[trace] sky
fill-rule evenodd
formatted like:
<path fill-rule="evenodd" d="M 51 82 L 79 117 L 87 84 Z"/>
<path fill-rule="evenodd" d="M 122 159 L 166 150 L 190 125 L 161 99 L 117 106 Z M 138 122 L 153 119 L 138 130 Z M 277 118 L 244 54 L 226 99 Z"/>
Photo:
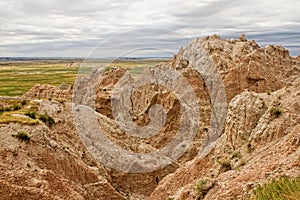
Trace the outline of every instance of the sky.
<path fill-rule="evenodd" d="M 295 56 L 300 54 L 300 0 L 254 0 L 250 1 L 232 0 L 190 0 L 186 1 L 178 0 L 90 0 L 86 1 L 74 0 L 0 0 L 0 57 L 90 57 L 143 56 L 172 56 L 181 46 L 185 46 L 191 40 L 196 37 L 203 37 L 214 34 L 218 34 L 223 38 L 238 38 L 241 33 L 245 33 L 248 39 L 255 39 L 261 47 L 270 44 L 281 45 L 290 50 L 291 54 Z"/>

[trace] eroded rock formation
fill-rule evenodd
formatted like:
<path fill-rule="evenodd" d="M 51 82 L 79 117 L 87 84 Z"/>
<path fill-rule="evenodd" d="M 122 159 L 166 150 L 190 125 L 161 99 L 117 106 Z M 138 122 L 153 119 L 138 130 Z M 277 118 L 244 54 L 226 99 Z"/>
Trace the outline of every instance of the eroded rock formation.
<path fill-rule="evenodd" d="M 298 176 L 300 172 L 300 137 L 299 113 L 300 109 L 300 62 L 299 57 L 291 57 L 288 51 L 282 47 L 272 45 L 260 48 L 255 41 L 247 41 L 245 34 L 236 39 L 221 39 L 217 34 L 202 39 L 196 38 L 179 51 L 169 63 L 160 64 L 150 69 L 160 73 L 166 68 L 175 70 L 183 75 L 191 86 L 196 96 L 200 114 L 199 126 L 194 139 L 185 153 L 171 165 L 166 168 L 143 174 L 130 174 L 108 168 L 91 156 L 81 141 L 74 126 L 72 102 L 92 107 L 100 116 L 99 125 L 110 140 L 127 151 L 145 153 L 161 149 L 176 136 L 182 114 L 179 101 L 171 90 L 158 84 L 148 84 L 134 89 L 131 95 L 130 120 L 141 126 L 146 126 L 151 122 L 149 115 L 151 107 L 156 104 L 162 105 L 166 113 L 166 125 L 152 138 L 141 138 L 128 135 L 116 122 L 111 103 L 114 89 L 120 80 L 130 83 L 135 81 L 121 68 L 116 68 L 104 73 L 100 72 L 82 79 L 70 87 L 58 87 L 47 85 L 36 85 L 22 97 L 31 100 L 30 106 L 38 107 L 38 112 L 47 113 L 54 118 L 55 123 L 51 128 L 42 123 L 32 126 L 13 123 L 0 125 L 0 153 L 2 157 L 0 179 L 0 194 L 8 199 L 28 198 L 33 199 L 126 199 L 167 199 L 172 196 L 176 199 L 243 199 L 251 196 L 252 188 L 272 178 L 282 176 Z M 223 80 L 227 98 L 223 100 L 228 106 L 226 120 L 222 136 L 218 138 L 214 147 L 205 157 L 197 157 L 209 128 L 212 114 L 211 100 L 206 79 L 195 70 L 195 63 L 188 59 L 198 55 L 203 49 L 214 62 Z M 20 142 L 10 135 L 22 129 L 29 133 L 32 140 L 28 143 Z M 85 83 L 95 91 L 85 90 Z M 81 93 L 74 93 L 75 88 Z M 80 98 L 72 99 L 77 94 Z"/>

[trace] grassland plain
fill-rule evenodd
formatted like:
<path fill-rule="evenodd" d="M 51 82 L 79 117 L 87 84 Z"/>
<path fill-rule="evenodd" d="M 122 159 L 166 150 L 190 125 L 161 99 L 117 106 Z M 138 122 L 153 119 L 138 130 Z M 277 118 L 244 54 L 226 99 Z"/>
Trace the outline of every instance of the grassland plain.
<path fill-rule="evenodd" d="M 64 83 L 68 84 L 72 84 L 76 78 L 78 71 L 81 62 L 65 61 L 59 61 L 54 62 L 52 61 L 41 61 L 19 62 L 9 62 L 11 63 L 1 62 L 0 65 L 0 96 L 21 96 L 33 86 L 38 83 L 41 84 L 49 84 L 57 86 Z M 163 59 L 145 59 L 141 60 L 140 59 L 136 60 L 114 60 L 113 62 L 105 60 L 103 61 L 98 61 L 100 66 L 108 66 L 107 71 L 111 67 L 122 67 L 128 70 L 132 74 L 133 78 L 137 76 L 142 72 L 145 67 L 153 66 L 161 62 L 165 62 L 169 60 Z"/>

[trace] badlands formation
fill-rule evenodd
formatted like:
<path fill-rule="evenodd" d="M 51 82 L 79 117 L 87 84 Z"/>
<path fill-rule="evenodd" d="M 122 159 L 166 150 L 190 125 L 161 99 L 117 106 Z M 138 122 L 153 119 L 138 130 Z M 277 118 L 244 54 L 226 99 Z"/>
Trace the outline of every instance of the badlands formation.
<path fill-rule="evenodd" d="M 300 171 L 300 57 L 292 57 L 287 50 L 280 46 L 271 45 L 262 48 L 254 41 L 248 41 L 243 34 L 237 39 L 222 39 L 216 35 L 195 39 L 179 51 L 170 62 L 153 67 L 159 73 L 167 68 L 181 73 L 192 87 L 196 97 L 200 112 L 199 127 L 185 153 L 169 165 L 151 172 L 139 173 L 128 173 L 108 167 L 92 156 L 86 148 L 76 130 L 72 96 L 77 85 L 56 87 L 49 85 L 36 85 L 21 97 L 28 102 L 21 109 L 35 110 L 38 115 L 45 113 L 54 119 L 54 123 L 48 124 L 39 120 L 36 124 L 8 123 L 0 123 L 0 170 L 0 196 L 7 200 L 24 199 L 117 199 L 148 199 L 152 200 L 185 199 L 252 199 L 255 187 L 282 176 L 299 177 Z M 140 126 L 146 126 L 151 123 L 150 115 L 152 106 L 156 104 L 162 105 L 166 114 L 165 124 L 154 137 L 142 138 L 130 136 L 116 123 L 112 106 L 112 92 L 120 80 L 130 83 L 134 81 L 123 68 L 114 68 L 103 74 L 97 82 L 93 81 L 94 93 L 84 93 L 80 102 L 76 102 L 91 107 L 90 101 L 94 99 L 93 110 L 98 113 L 98 123 L 108 139 L 126 151 L 138 153 L 147 153 L 164 147 L 172 141 L 180 127 L 182 112 L 180 101 L 173 92 L 158 84 L 146 84 L 133 91 L 130 96 L 132 106 L 130 115 L 133 121 Z M 204 50 L 217 68 L 224 85 L 226 98 L 222 100 L 227 109 L 221 131 L 214 140 L 210 151 L 203 154 L 203 147 L 206 143 L 213 113 L 209 87 L 204 76 L 200 76 L 189 59 Z M 21 130 L 29 134 L 30 140 L 25 142 L 11 136 Z M 92 81 L 93 77 L 89 77 L 85 80 Z M 2 102 L 1 107 L 7 106 Z"/>

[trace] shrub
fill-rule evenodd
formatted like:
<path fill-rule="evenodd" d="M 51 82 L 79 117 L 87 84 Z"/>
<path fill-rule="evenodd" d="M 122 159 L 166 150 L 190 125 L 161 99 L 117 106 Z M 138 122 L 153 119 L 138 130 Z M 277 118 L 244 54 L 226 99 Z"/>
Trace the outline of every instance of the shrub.
<path fill-rule="evenodd" d="M 0 107 L 0 115 L 5 112 L 10 111 L 11 111 L 11 108 L 9 107 Z"/>
<path fill-rule="evenodd" d="M 230 161 L 226 160 L 222 161 L 218 161 L 218 162 L 224 170 L 224 171 L 228 171 L 232 169 L 232 167 Z"/>
<path fill-rule="evenodd" d="M 19 131 L 18 133 L 13 135 L 13 137 L 15 137 L 20 140 L 23 141 L 29 142 L 30 141 L 30 137 L 29 134 L 24 131 Z"/>
<path fill-rule="evenodd" d="M 282 111 L 279 107 L 272 107 L 269 112 L 270 112 L 271 116 L 279 117 L 281 115 Z"/>
<path fill-rule="evenodd" d="M 259 186 L 254 190 L 254 194 L 253 199 L 255 200 L 276 199 L 283 199 L 296 200 L 300 199 L 300 177 L 296 178 L 280 177 L 280 178 L 276 180 L 272 180 L 270 183 Z"/>
<path fill-rule="evenodd" d="M 26 111 L 25 115 L 33 119 L 36 119 L 37 113 L 35 112 L 29 112 L 31 111 L 27 112 Z"/>
<path fill-rule="evenodd" d="M 13 111 L 20 110 L 22 108 L 22 104 L 20 103 L 14 103 L 12 106 L 11 110 Z"/>
<path fill-rule="evenodd" d="M 240 162 L 240 166 L 243 166 L 247 163 L 246 162 L 243 158 Z"/>
<path fill-rule="evenodd" d="M 23 107 L 25 105 L 29 102 L 27 100 L 23 100 L 20 102 Z"/>
<path fill-rule="evenodd" d="M 196 187 L 195 189 L 197 194 L 200 199 L 203 199 L 207 192 L 205 189 L 205 185 L 207 184 L 207 180 L 205 179 L 198 181 L 197 185 L 196 183 Z"/>
<path fill-rule="evenodd" d="M 46 113 L 39 116 L 39 118 L 40 120 L 50 127 L 55 123 L 54 119 Z"/>

